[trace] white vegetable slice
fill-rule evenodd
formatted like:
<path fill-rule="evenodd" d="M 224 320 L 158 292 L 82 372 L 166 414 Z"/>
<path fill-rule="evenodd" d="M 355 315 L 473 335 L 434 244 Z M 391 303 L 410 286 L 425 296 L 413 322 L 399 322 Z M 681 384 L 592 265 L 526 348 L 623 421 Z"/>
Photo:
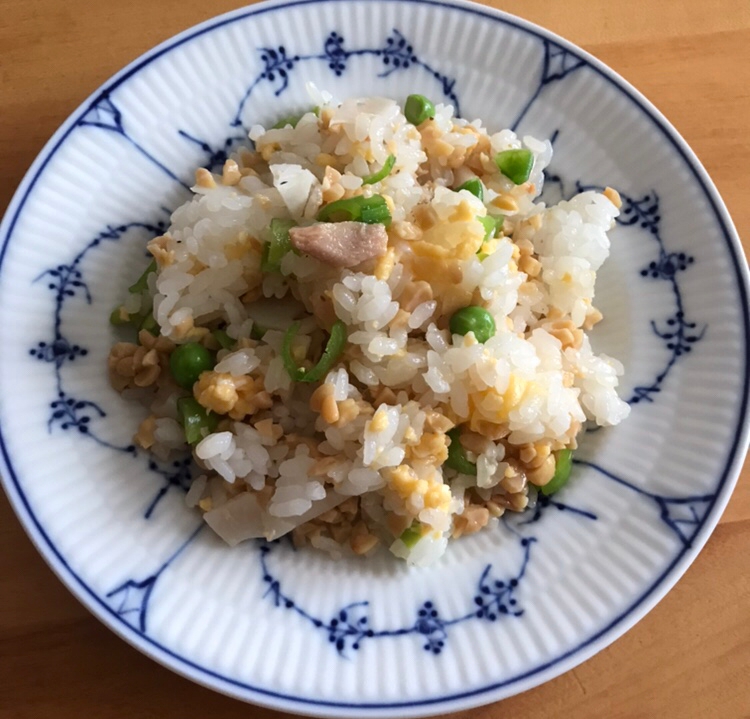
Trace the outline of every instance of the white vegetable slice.
<path fill-rule="evenodd" d="M 270 541 L 280 538 L 298 526 L 314 518 L 345 501 L 348 498 L 331 489 L 325 498 L 313 502 L 311 508 L 303 514 L 295 517 L 282 518 L 270 516 L 258 503 L 254 493 L 244 492 L 234 497 L 221 506 L 205 513 L 204 518 L 208 525 L 230 546 L 235 546 L 246 539 L 264 538 Z"/>

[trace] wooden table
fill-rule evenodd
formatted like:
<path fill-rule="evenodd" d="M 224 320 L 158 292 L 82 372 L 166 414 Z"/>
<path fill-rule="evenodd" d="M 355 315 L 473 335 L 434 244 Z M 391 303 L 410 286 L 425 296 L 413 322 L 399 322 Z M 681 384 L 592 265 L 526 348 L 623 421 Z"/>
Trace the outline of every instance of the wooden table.
<path fill-rule="evenodd" d="M 691 569 L 661 604 L 617 643 L 576 669 L 526 694 L 455 717 L 478 719 L 564 717 L 693 717 L 731 719 L 750 715 L 750 469 L 748 463 L 720 525 Z M 652 99 L 693 147 L 719 187 L 741 235 L 750 233 L 750 2 L 743 0 L 684 0 L 680 3 L 637 0 L 621 3 L 592 0 L 493 0 L 492 4 L 554 30 L 598 56 Z M 100 624 L 68 592 L 37 555 L 0 492 L 0 719 L 45 717 L 114 719 L 215 717 L 280 717 L 285 715 L 241 704 L 188 682 L 141 655 Z M 126 63 L 159 42 L 201 20 L 243 4 L 234 0 L 132 0 L 106 4 L 87 0 L 0 0 L 0 212 L 5 208 L 22 176 L 48 137 L 90 92 Z"/>

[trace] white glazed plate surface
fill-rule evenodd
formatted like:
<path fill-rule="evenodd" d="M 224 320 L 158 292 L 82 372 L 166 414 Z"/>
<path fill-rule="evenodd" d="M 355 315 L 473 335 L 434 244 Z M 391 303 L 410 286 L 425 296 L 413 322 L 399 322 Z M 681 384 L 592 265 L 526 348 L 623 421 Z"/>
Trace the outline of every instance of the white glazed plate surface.
<path fill-rule="evenodd" d="M 137 648 L 185 676 L 241 699 L 298 712 L 334 716 L 414 716 L 440 713 L 498 700 L 552 678 L 594 654 L 634 624 L 667 592 L 702 547 L 728 499 L 747 445 L 748 315 L 746 266 L 731 222 L 715 189 L 690 150 L 657 111 L 613 72 L 562 39 L 512 17 L 462 2 L 312 0 L 300 3 L 258 5 L 210 21 L 161 45 L 116 76 L 71 116 L 37 159 L 13 201 L 0 230 L 0 357 L 2 474 L 10 500 L 37 547 L 65 583 L 99 617 Z M 453 545 L 437 567 L 411 570 L 391 557 L 339 562 L 286 544 L 225 547 L 183 503 L 187 464 L 158 464 L 130 446 L 140 416 L 107 385 L 106 358 L 114 336 L 107 317 L 145 263 L 145 240 L 167 227 L 170 210 L 186 199 L 195 166 L 220 167 L 230 146 L 254 123 L 267 124 L 308 106 L 306 80 L 342 97 L 378 94 L 402 100 L 413 91 L 453 105 L 467 118 L 482 117 L 493 131 L 506 127 L 555 142 L 544 199 L 551 203 L 584 187 L 614 186 L 625 202 L 612 238 L 612 254 L 597 283 L 597 303 L 607 319 L 592 333 L 595 347 L 620 359 L 626 366 L 621 395 L 632 403 L 632 416 L 620 426 L 585 436 L 570 486 L 534 510 Z"/>

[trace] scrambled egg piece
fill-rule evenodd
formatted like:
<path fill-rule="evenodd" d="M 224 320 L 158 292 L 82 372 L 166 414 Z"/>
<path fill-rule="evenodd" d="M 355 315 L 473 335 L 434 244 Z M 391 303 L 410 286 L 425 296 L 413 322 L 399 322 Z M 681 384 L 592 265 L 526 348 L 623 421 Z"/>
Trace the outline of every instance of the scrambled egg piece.
<path fill-rule="evenodd" d="M 389 486 L 406 502 L 412 494 L 421 495 L 424 501 L 424 508 L 430 509 L 432 508 L 447 512 L 449 512 L 452 495 L 449 487 L 441 481 L 432 481 L 418 478 L 413 469 L 408 465 L 402 464 L 390 471 Z M 440 477 L 436 472 L 435 477 Z"/>
<path fill-rule="evenodd" d="M 423 232 L 421 240 L 412 244 L 412 249 L 416 255 L 442 260 L 449 259 L 467 259 L 476 253 L 481 246 L 485 235 L 485 229 L 478 218 L 486 216 L 486 209 L 481 201 L 465 192 L 458 193 L 443 187 L 437 187 L 431 204 L 427 207 L 415 209 L 415 221 Z"/>
<path fill-rule="evenodd" d="M 199 403 L 208 409 L 219 414 L 225 414 L 233 409 L 239 397 L 231 374 L 217 373 L 212 371 L 202 373 L 194 389 L 194 396 Z"/>
<path fill-rule="evenodd" d="M 412 248 L 415 254 L 443 259 L 467 259 L 476 253 L 483 243 L 485 231 L 483 226 L 473 214 L 469 217 L 464 219 L 462 214 L 458 210 L 455 214 L 463 218 L 461 219 L 438 223 L 423 232 L 422 240 L 413 243 Z M 461 208 L 464 204 L 468 203 L 461 203 Z"/>
<path fill-rule="evenodd" d="M 233 419 L 240 420 L 246 416 L 254 414 L 258 409 L 268 409 L 272 404 L 272 400 L 269 394 L 263 388 L 262 381 L 256 380 L 247 375 L 235 377 L 228 373 L 221 373 L 213 371 L 208 371 L 201 374 L 198 381 L 194 387 L 194 397 L 201 405 L 218 414 L 227 414 Z"/>
<path fill-rule="evenodd" d="M 505 391 L 501 394 L 492 388 L 471 394 L 470 402 L 474 409 L 470 413 L 469 425 L 471 430 L 486 434 L 486 423 L 501 425 L 507 422 L 511 411 L 518 407 L 526 395 L 537 391 L 534 383 L 524 379 L 515 374 L 511 374 Z"/>
<path fill-rule="evenodd" d="M 440 432 L 425 432 L 420 439 L 419 443 L 408 448 L 409 453 L 413 456 L 421 459 L 425 459 L 438 465 L 442 465 L 448 459 L 448 447 L 445 434 Z"/>
<path fill-rule="evenodd" d="M 378 433 L 384 430 L 388 427 L 388 417 L 386 408 L 382 407 L 377 410 L 367 426 L 368 431 L 374 433 Z"/>

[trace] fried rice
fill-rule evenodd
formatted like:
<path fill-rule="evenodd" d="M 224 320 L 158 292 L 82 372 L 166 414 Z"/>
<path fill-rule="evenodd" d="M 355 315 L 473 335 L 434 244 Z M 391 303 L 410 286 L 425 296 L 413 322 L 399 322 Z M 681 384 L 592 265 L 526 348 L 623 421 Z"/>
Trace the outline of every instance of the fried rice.
<path fill-rule="evenodd" d="M 603 317 L 593 304 L 596 273 L 609 254 L 609 237 L 620 203 L 616 191 L 584 192 L 550 207 L 538 200 L 552 152 L 551 143 L 455 117 L 451 105 L 412 104 L 376 97 L 336 100 L 310 86 L 315 109 L 267 128 L 252 126 L 247 145 L 236 149 L 218 174 L 198 169 L 192 198 L 174 211 L 168 231 L 147 243 L 154 261 L 113 314 L 113 323 L 136 329 L 136 341 L 115 343 L 108 362 L 113 387 L 149 408 L 134 442 L 165 460 L 191 450 L 195 468 L 186 500 L 227 543 L 291 536 L 296 545 L 309 544 L 334 556 L 373 554 L 381 545 L 412 564 L 427 565 L 443 555 L 449 540 L 480 531 L 506 512 L 522 512 L 534 506 L 538 493 L 558 490 L 569 478 L 571 453 L 585 424 L 616 425 L 630 410 L 616 393 L 622 364 L 592 350 L 587 332 Z"/>

